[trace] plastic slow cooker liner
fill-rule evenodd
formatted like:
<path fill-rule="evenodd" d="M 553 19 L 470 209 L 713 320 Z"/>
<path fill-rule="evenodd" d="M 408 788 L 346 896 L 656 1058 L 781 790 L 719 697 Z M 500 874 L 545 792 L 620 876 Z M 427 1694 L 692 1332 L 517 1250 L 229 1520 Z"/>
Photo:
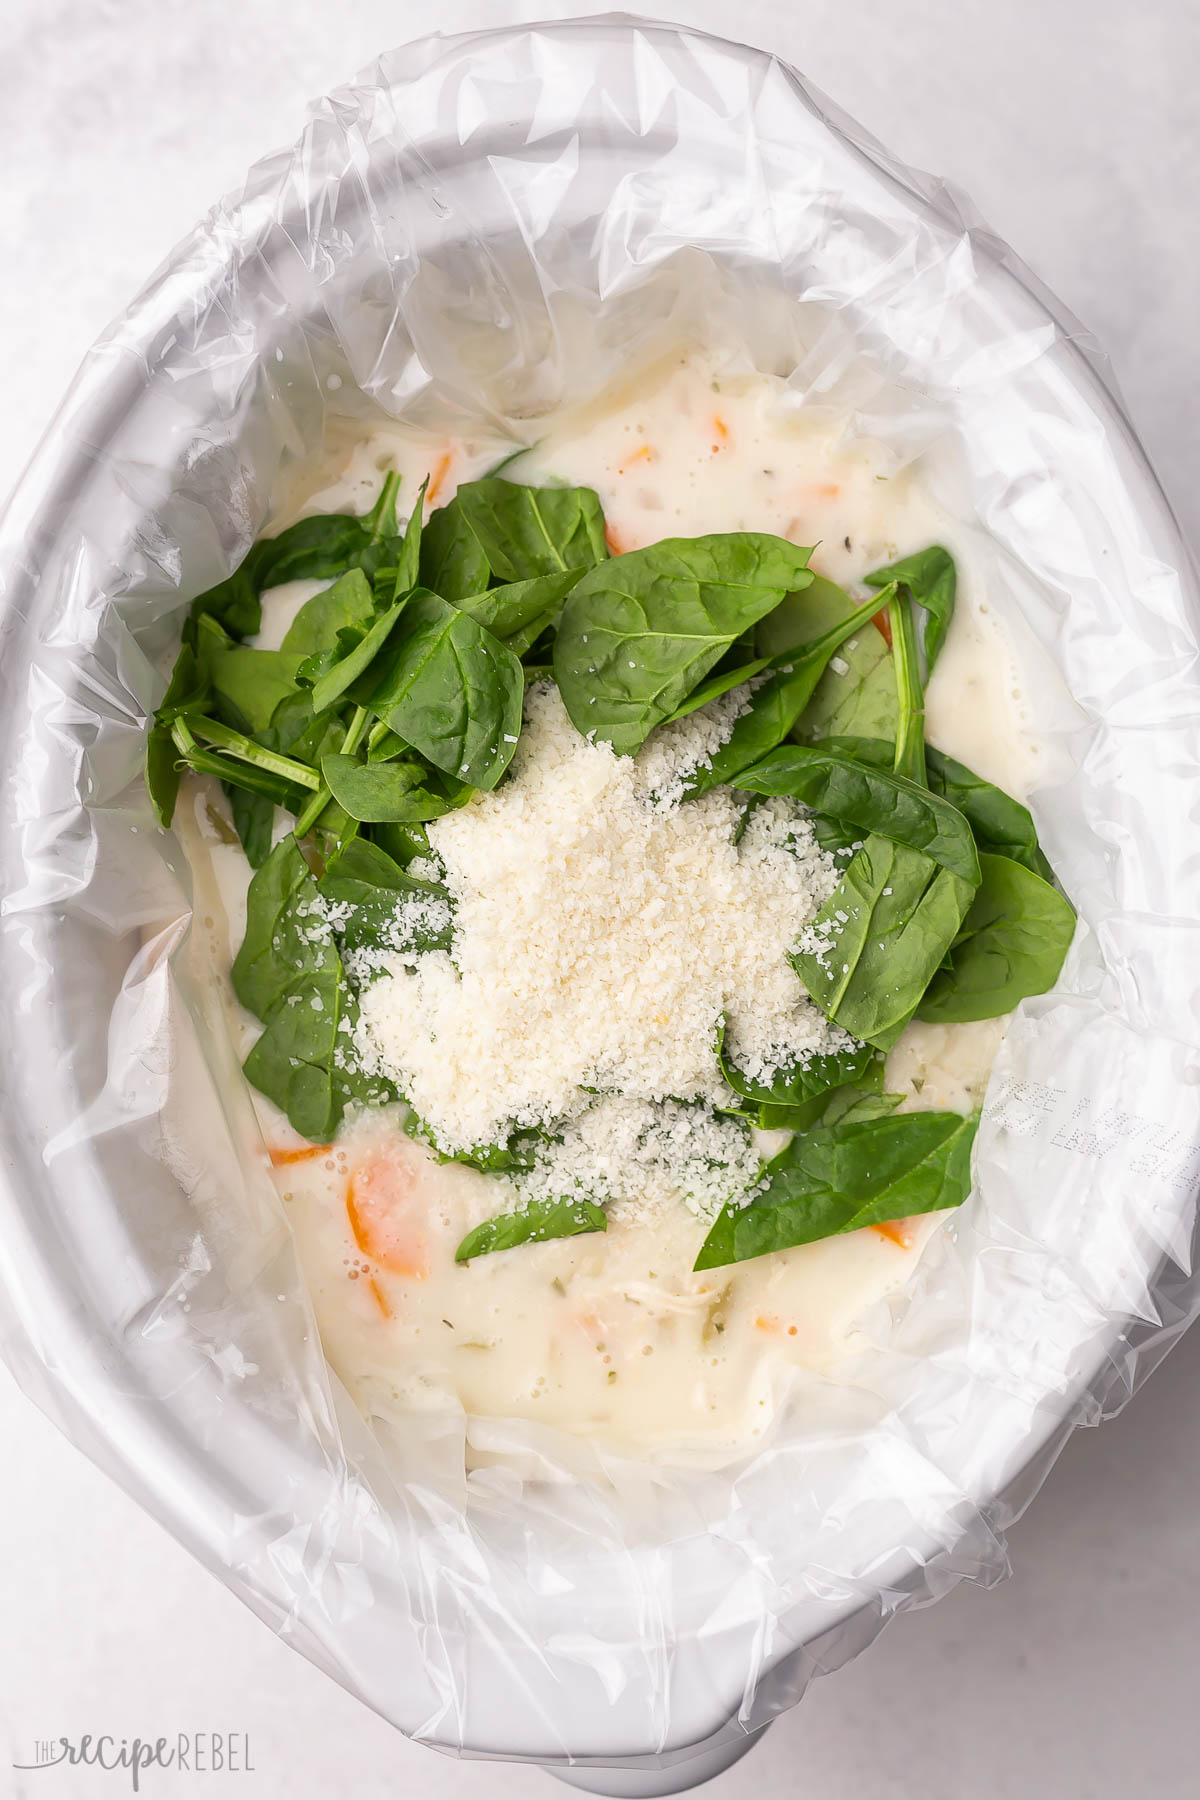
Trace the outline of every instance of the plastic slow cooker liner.
<path fill-rule="evenodd" d="M 296 149 L 271 158 L 185 242 L 91 354 L 8 512 L 3 538 L 3 910 L 5 1178 L 0 1206 L 0 1320 L 6 1357 L 26 1390 L 73 1440 L 293 1644 L 409 1735 L 440 1747 L 537 1761 L 670 1762 L 749 1731 L 799 1699 L 809 1677 L 859 1651 L 894 1610 L 1005 1570 L 1002 1535 L 1072 1429 L 1118 1407 L 1197 1307 L 1191 1248 L 1200 1147 L 1200 696 L 1195 579 L 1161 494 L 1087 340 L 942 186 L 899 166 L 776 60 L 695 32 L 610 18 L 409 45 L 316 107 Z M 691 339 L 786 378 L 795 400 L 918 456 L 941 503 L 978 532 L 990 599 L 1019 640 L 1044 727 L 1069 750 L 1070 777 L 1032 800 L 1041 838 L 1080 914 L 1081 930 L 1057 990 L 1022 1006 L 988 1088 L 973 1199 L 933 1240 L 911 1285 L 869 1319 L 871 1349 L 827 1379 L 799 1378 L 783 1425 L 737 1466 L 675 1470 L 606 1459 L 585 1479 L 566 1440 L 528 1423 L 471 1422 L 475 1448 L 519 1450 L 523 1477 L 493 1457 L 464 1473 L 465 1418 L 440 1412 L 367 1425 L 328 1369 L 216 998 L 188 971 L 189 873 L 174 839 L 156 830 L 139 780 L 143 742 L 189 599 L 236 566 L 261 526 L 276 477 L 317 450 L 330 417 L 498 425 L 592 393 L 662 346 Z"/>

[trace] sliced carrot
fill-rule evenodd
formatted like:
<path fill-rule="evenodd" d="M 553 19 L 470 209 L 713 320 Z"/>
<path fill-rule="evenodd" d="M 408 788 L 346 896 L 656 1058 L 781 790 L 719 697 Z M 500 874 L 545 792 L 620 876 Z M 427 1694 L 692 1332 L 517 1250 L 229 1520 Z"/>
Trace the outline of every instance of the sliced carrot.
<path fill-rule="evenodd" d="M 916 1237 L 916 1221 L 912 1219 L 904 1219 L 875 1225 L 870 1228 L 886 1240 L 905 1250 L 912 1248 Z"/>
<path fill-rule="evenodd" d="M 449 472 L 452 462 L 452 452 L 448 451 L 443 454 L 431 477 L 426 494 L 426 504 L 433 504 Z"/>
<path fill-rule="evenodd" d="M 377 1280 L 373 1276 L 368 1278 L 367 1285 L 383 1317 L 387 1320 L 391 1320 L 394 1316 L 392 1309 Z"/>
<path fill-rule="evenodd" d="M 761 1331 L 783 1334 L 794 1337 L 798 1334 L 798 1328 L 795 1324 L 785 1325 L 777 1315 L 770 1314 L 756 1316 L 755 1325 Z"/>
<path fill-rule="evenodd" d="M 268 1149 L 268 1156 L 272 1167 L 284 1167 L 331 1155 L 334 1146 L 317 1144 L 285 1148 L 272 1147 Z"/>
<path fill-rule="evenodd" d="M 883 637 L 889 649 L 892 649 L 892 636 L 890 620 L 886 606 L 872 617 L 871 622 Z"/>
<path fill-rule="evenodd" d="M 415 1169 L 394 1152 L 374 1156 L 357 1165 L 347 1183 L 345 1208 L 354 1240 L 360 1251 L 383 1269 L 411 1279 L 424 1279 L 428 1271 L 427 1247 L 421 1225 Z"/>
<path fill-rule="evenodd" d="M 625 462 L 618 467 L 618 474 L 624 474 L 630 465 L 639 462 L 648 462 L 654 460 L 654 453 L 649 445 L 643 443 L 626 457 Z"/>

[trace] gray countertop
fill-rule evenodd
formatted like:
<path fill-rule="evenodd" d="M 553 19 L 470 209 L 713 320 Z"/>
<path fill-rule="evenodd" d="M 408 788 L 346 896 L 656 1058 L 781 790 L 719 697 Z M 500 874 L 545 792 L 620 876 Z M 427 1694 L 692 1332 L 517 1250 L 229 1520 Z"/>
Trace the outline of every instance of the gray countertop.
<path fill-rule="evenodd" d="M 815 1687 L 711 1793 L 726 1800 L 1096 1800 L 1154 1792 L 1160 1800 L 1193 1800 L 1194 1669 L 1200 1657 L 1200 1336 L 1185 1340 L 1120 1419 L 1075 1437 L 1011 1542 L 1014 1578 L 990 1594 L 961 1586 L 934 1609 L 901 1618 L 863 1659 Z M 871 0 L 664 0 L 663 11 L 778 49 L 901 156 L 950 177 L 1108 348 L 1133 418 L 1193 539 L 1200 537 L 1200 366 L 1194 344 L 1200 274 L 1194 171 L 1200 158 L 1200 5 L 1186 0 Z M 415 0 L 189 0 L 9 0 L 0 17 L 0 238 L 5 250 L 0 326 L 7 347 L 0 492 L 12 483 L 87 345 L 190 223 L 264 151 L 297 135 L 305 100 L 432 22 Z M 21 1774 L 39 1739 L 88 1731 L 148 1737 L 180 1731 L 249 1733 L 254 1773 L 205 1777 L 207 1789 L 315 1800 L 346 1788 L 364 1800 L 416 1793 L 439 1800 L 552 1792 L 544 1776 L 520 1767 L 458 1763 L 410 1745 L 284 1646 L 100 1475 L 0 1375 L 0 1542 L 0 1800 L 128 1793 L 127 1776 L 66 1767 Z M 441 2 L 439 26 L 585 12 L 587 5 Z M 196 1790 L 190 1773 L 149 1774 L 142 1790 L 170 1800 Z"/>

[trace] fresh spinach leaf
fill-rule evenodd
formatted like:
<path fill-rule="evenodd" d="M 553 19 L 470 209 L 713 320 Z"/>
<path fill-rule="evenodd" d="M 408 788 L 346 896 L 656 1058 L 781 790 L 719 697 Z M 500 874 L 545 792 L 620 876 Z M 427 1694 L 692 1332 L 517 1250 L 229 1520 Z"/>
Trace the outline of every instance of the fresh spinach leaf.
<path fill-rule="evenodd" d="M 873 572 L 865 577 L 865 585 L 881 589 L 894 582 L 902 586 L 926 614 L 923 642 L 926 680 L 932 674 L 952 622 L 956 596 L 956 567 L 952 557 L 942 546 L 935 545 Z"/>
<path fill-rule="evenodd" d="M 770 658 L 759 658 L 747 663 L 742 663 L 709 676 L 690 695 L 663 723 L 669 724 L 686 717 L 767 670 L 770 665 Z"/>
<path fill-rule="evenodd" d="M 842 1052 L 812 1056 L 778 1071 L 773 1081 L 767 1084 L 754 1081 L 741 1070 L 727 1053 L 723 1032 L 718 1054 L 722 1077 L 733 1092 L 759 1105 L 796 1107 L 845 1084 L 854 1082 L 866 1072 L 875 1057 L 875 1051 L 863 1044 Z"/>
<path fill-rule="evenodd" d="M 397 902 L 403 897 L 416 896 L 450 905 L 450 894 L 441 884 L 412 877 L 379 846 L 357 837 L 340 846 L 328 861 L 317 887 L 323 899 L 339 910 L 349 905 L 351 912 L 336 928 L 343 950 L 352 952 L 366 948 L 394 948 Z M 452 926 L 448 923 L 420 931 L 411 939 L 411 947 L 419 951 L 447 948 L 452 940 Z"/>
<path fill-rule="evenodd" d="M 737 719 L 725 744 L 712 754 L 707 766 L 701 766 L 687 779 L 687 791 L 696 794 L 724 784 L 740 785 L 740 773 L 783 742 L 798 720 L 843 638 L 870 616 L 864 608 L 839 623 L 809 645 L 788 653 L 788 661 L 752 695 L 747 710 Z"/>
<path fill-rule="evenodd" d="M 904 1095 L 868 1090 L 852 1084 L 833 1091 L 827 1098 L 821 1117 L 822 1127 L 831 1127 L 838 1123 L 850 1124 L 889 1115 L 902 1103 Z"/>
<path fill-rule="evenodd" d="M 787 592 L 806 586 L 811 578 L 805 565 L 810 551 L 766 534 L 738 533 L 709 537 L 669 539 L 613 559 L 586 572 L 565 602 L 555 642 L 554 674 L 567 711 L 579 732 L 612 744 L 619 754 L 635 754 L 654 727 L 672 716 L 744 629 L 777 606 Z"/>
<path fill-rule="evenodd" d="M 400 544 L 391 599 L 398 599 L 416 587 L 419 581 L 420 551 L 423 533 L 424 505 L 430 479 L 427 475 L 422 483 L 417 495 Z"/>
<path fill-rule="evenodd" d="M 981 851 L 1011 858 L 1048 882 L 1053 880 L 1053 870 L 1040 848 L 1033 818 L 1025 806 L 954 759 L 931 747 L 926 747 L 927 771 L 930 788 L 950 801 L 968 819 Z"/>
<path fill-rule="evenodd" d="M 463 805 L 474 791 L 414 756 L 384 763 L 363 764 L 351 756 L 333 754 L 323 757 L 321 767 L 323 778 L 334 798 L 352 819 L 371 824 L 425 823 Z"/>
<path fill-rule="evenodd" d="M 584 572 L 582 567 L 498 586 L 457 600 L 455 604 L 498 638 L 508 641 L 537 624 L 537 635 L 558 617 L 563 602 Z M 532 636 L 522 648 L 512 645 L 518 655 L 535 640 Z"/>
<path fill-rule="evenodd" d="M 280 843 L 252 879 L 248 893 L 246 934 L 232 969 L 233 987 L 242 1003 L 264 1021 L 265 1029 L 244 1064 L 248 1080 L 283 1109 L 298 1132 L 314 1141 L 327 1141 L 334 1133 L 350 1098 L 374 1104 L 394 1096 L 388 1084 L 365 1076 L 353 1066 L 351 1046 L 355 1004 L 315 880 L 292 836 Z"/>
<path fill-rule="evenodd" d="M 603 1209 L 584 1199 L 532 1201 L 518 1210 L 485 1221 L 471 1231 L 457 1247 L 455 1262 L 463 1263 L 481 1255 L 512 1248 L 521 1244 L 606 1230 L 607 1220 Z"/>
<path fill-rule="evenodd" d="M 336 647 L 340 630 L 347 629 L 364 635 L 376 617 L 373 588 L 360 567 L 349 571 L 329 588 L 314 596 L 300 608 L 282 641 L 281 651 L 300 659 Z"/>
<path fill-rule="evenodd" d="M 743 1207 L 730 1202 L 715 1221 L 695 1263 L 696 1271 L 723 1266 L 874 1225 L 955 1207 L 965 1200 L 970 1190 L 970 1157 L 979 1117 L 937 1112 L 909 1112 L 852 1122 L 847 1120 L 797 1136 L 765 1169 L 767 1187 Z"/>
<path fill-rule="evenodd" d="M 786 647 L 799 647 L 817 631 L 825 633 L 856 611 L 864 621 L 837 644 L 836 663 L 831 656 L 794 727 L 794 734 L 803 741 L 825 736 L 830 731 L 853 731 L 895 739 L 896 692 L 888 636 L 873 620 L 884 604 L 882 595 L 873 612 L 857 605 L 842 587 L 817 575 L 811 590 L 787 600 L 758 627 L 757 642 L 760 652 L 773 654 Z"/>
<path fill-rule="evenodd" d="M 375 507 L 364 518 L 347 515 L 318 515 L 300 520 L 276 536 L 257 540 L 237 570 L 229 578 L 197 597 L 190 610 L 193 622 L 203 614 L 210 615 L 237 639 L 254 635 L 261 626 L 260 594 L 267 588 L 298 579 L 332 579 L 352 568 L 361 568 L 369 577 L 387 557 L 389 540 L 395 538 L 395 497 L 400 477 L 389 473 Z"/>
<path fill-rule="evenodd" d="M 975 891 L 975 886 L 918 849 L 872 834 L 854 855 L 832 897 L 823 905 L 810 931 L 831 946 L 826 950 L 800 949 L 789 957 L 816 1004 L 855 1038 L 888 1050 L 914 1013 L 958 931 Z"/>
<path fill-rule="evenodd" d="M 388 1084 L 357 1069 L 351 1059 L 356 1007 L 339 955 L 331 943 L 313 951 L 306 967 L 296 974 L 267 1017 L 265 1028 L 243 1064 L 247 1079 L 285 1112 L 294 1129 L 313 1142 L 327 1142 L 334 1136 L 349 1101 L 376 1106 L 396 1097 Z"/>
<path fill-rule="evenodd" d="M 893 765 L 895 772 L 925 788 L 927 781 L 924 730 L 925 714 L 924 697 L 913 614 L 913 604 L 906 590 L 893 590 L 887 606 L 892 642 L 892 657 L 897 693 L 897 721 Z"/>
<path fill-rule="evenodd" d="M 351 629 L 339 633 L 338 642 L 333 651 L 321 653 L 321 662 L 306 663 L 299 672 L 301 681 L 312 680 L 313 707 L 321 711 L 337 703 L 350 688 L 363 677 L 383 650 L 403 613 L 408 599 L 407 595 L 394 603 L 378 617 L 365 634 L 360 636 Z"/>
<path fill-rule="evenodd" d="M 288 835 L 273 850 L 251 880 L 247 894 L 245 936 L 232 965 L 232 985 L 239 1001 L 263 1021 L 300 970 L 313 963 L 315 940 L 329 934 L 322 931 L 319 918 L 320 906 L 317 884 L 294 839 Z"/>
<path fill-rule="evenodd" d="M 454 498 L 462 519 L 480 547 L 494 577 L 506 584 L 591 566 L 608 558 L 603 511 L 597 494 L 590 488 L 562 486 L 529 487 L 494 478 L 486 478 L 462 485 Z"/>
<path fill-rule="evenodd" d="M 170 825 L 177 800 L 181 773 L 181 755 L 171 731 L 173 722 L 188 711 L 201 711 L 211 702 L 211 685 L 205 664 L 192 648 L 185 644 L 180 652 L 147 739 L 145 766 L 146 786 L 156 814 L 164 829 Z"/>
<path fill-rule="evenodd" d="M 948 801 L 905 777 L 861 763 L 847 754 L 818 745 L 782 747 L 738 775 L 738 785 L 749 792 L 795 798 L 819 813 L 858 829 L 860 835 L 872 833 L 920 851 L 973 886 L 979 883 L 979 862 L 968 820 Z"/>
<path fill-rule="evenodd" d="M 403 632 L 390 638 L 382 654 L 355 686 L 351 698 L 372 711 L 440 770 L 485 791 L 493 789 L 510 762 L 521 729 L 524 675 L 516 655 L 466 613 L 435 594 L 417 588 L 403 604 Z"/>
<path fill-rule="evenodd" d="M 1010 857 L 1051 883 L 1054 879 L 1052 867 L 1040 849 L 1035 824 L 1027 807 L 935 747 L 926 744 L 925 751 L 928 784 L 931 791 L 947 799 L 967 819 L 980 852 Z M 821 748 L 840 751 L 874 768 L 888 770 L 893 764 L 893 745 L 881 739 L 843 736 L 821 739 Z"/>
<path fill-rule="evenodd" d="M 296 674 L 301 658 L 282 651 L 265 651 L 239 646 L 207 652 L 205 657 L 220 716 L 251 734 L 262 733 L 270 726 L 277 707 L 296 692 Z"/>
<path fill-rule="evenodd" d="M 1048 882 L 1021 863 L 1004 856 L 981 854 L 982 881 L 950 950 L 950 969 L 938 970 L 918 1008 L 918 1017 L 941 1024 L 997 1017 L 1012 1010 L 1021 999 L 1048 991 L 1057 979 L 1074 935 L 1076 914 L 1068 901 Z"/>
<path fill-rule="evenodd" d="M 275 812 L 274 803 L 264 795 L 248 793 L 244 790 L 226 784 L 226 792 L 234 825 L 251 869 L 259 870 L 271 852 Z"/>
<path fill-rule="evenodd" d="M 897 718 L 896 688 L 888 639 L 873 622 L 870 607 L 857 608 L 846 591 L 821 577 L 815 577 L 812 590 L 788 600 L 759 626 L 757 643 L 761 653 L 774 654 L 787 647 L 801 645 L 817 630 L 824 633 L 856 612 L 861 623 L 843 637 L 828 659 L 789 729 L 803 742 L 837 734 L 874 735 L 894 743 Z"/>
<path fill-rule="evenodd" d="M 372 839 L 396 862 L 406 870 L 412 862 L 434 860 L 430 841 L 423 824 L 416 822 L 390 822 L 374 822 L 370 828 Z"/>
<path fill-rule="evenodd" d="M 455 602 L 487 589 L 491 576 L 491 566 L 484 548 L 468 523 L 456 498 L 443 507 L 436 509 L 425 523 L 419 549 L 419 585 Z"/>

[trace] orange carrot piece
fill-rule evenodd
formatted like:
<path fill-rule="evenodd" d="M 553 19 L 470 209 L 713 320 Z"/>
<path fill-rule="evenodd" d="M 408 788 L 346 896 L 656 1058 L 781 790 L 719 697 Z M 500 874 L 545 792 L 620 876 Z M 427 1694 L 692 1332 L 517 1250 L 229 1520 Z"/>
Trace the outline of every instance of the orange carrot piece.
<path fill-rule="evenodd" d="M 912 1248 L 915 1241 L 915 1219 L 903 1219 L 874 1225 L 870 1228 L 883 1238 L 906 1250 Z"/>
<path fill-rule="evenodd" d="M 643 443 L 629 454 L 624 461 L 618 468 L 617 473 L 623 475 L 629 466 L 635 463 L 644 461 L 649 462 L 654 460 L 654 453 L 648 444 Z"/>
<path fill-rule="evenodd" d="M 871 622 L 883 637 L 889 649 L 892 649 L 892 636 L 890 620 L 886 606 L 872 617 Z"/>
<path fill-rule="evenodd" d="M 449 472 L 453 460 L 452 452 L 447 451 L 442 456 L 430 480 L 426 495 L 426 502 L 429 506 L 434 502 Z"/>
<path fill-rule="evenodd" d="M 424 1279 L 428 1271 L 424 1237 L 420 1225 L 417 1197 L 414 1193 L 414 1171 L 396 1157 L 376 1156 L 358 1165 L 347 1181 L 345 1203 L 350 1229 L 359 1250 L 373 1262 L 392 1273 L 414 1279 Z"/>
<path fill-rule="evenodd" d="M 370 1276 L 366 1284 L 372 1295 L 383 1317 L 390 1321 L 394 1316 L 391 1306 L 374 1276 Z"/>

